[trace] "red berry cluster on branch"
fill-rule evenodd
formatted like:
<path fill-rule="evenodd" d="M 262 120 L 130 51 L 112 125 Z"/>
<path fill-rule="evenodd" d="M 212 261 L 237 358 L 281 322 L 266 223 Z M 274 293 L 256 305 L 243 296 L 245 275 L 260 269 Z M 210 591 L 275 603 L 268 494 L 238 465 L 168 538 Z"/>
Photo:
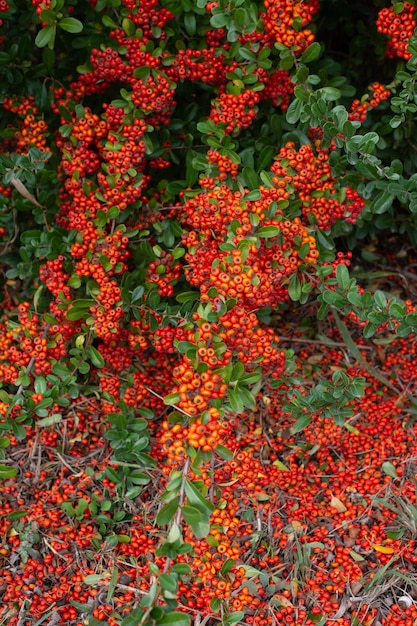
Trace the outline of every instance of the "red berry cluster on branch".
<path fill-rule="evenodd" d="M 416 9 L 416 5 L 409 1 L 402 3 L 402 8 L 400 12 L 395 11 L 393 6 L 384 8 L 379 11 L 376 23 L 378 31 L 390 37 L 387 43 L 386 54 L 388 58 L 395 58 L 399 57 L 407 60 L 411 58 L 411 54 L 407 49 L 410 38 L 413 34 L 417 25 L 415 17 Z"/>
<path fill-rule="evenodd" d="M 378 107 L 381 102 L 386 100 L 391 97 L 391 91 L 378 82 L 375 82 L 368 87 L 371 94 L 370 98 L 368 97 L 362 101 L 358 99 L 354 100 L 351 105 L 349 115 L 349 120 L 354 121 L 358 121 L 362 123 L 366 120 L 368 112 L 370 109 Z"/>

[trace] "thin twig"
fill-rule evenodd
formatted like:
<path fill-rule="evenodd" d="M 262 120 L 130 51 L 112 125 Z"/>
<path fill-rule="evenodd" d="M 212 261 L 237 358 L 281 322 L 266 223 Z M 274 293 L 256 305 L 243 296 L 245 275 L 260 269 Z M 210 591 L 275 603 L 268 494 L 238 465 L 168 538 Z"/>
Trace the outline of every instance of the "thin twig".
<path fill-rule="evenodd" d="M 164 397 L 159 394 L 153 390 L 149 387 L 145 386 L 145 389 L 150 393 L 161 400 L 164 401 Z M 172 406 L 177 410 L 188 417 L 191 418 L 192 416 L 188 413 L 175 404 L 171 405 Z"/>

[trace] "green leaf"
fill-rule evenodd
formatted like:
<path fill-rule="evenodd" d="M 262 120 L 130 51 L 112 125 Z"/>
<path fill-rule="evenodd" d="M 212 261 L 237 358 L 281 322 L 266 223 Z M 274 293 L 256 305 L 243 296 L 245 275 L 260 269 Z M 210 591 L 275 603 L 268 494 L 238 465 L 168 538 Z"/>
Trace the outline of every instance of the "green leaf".
<path fill-rule="evenodd" d="M 321 51 L 321 47 L 320 43 L 316 42 L 314 42 L 304 51 L 299 60 L 299 62 L 304 63 L 308 63 L 315 60 L 319 57 Z"/>
<path fill-rule="evenodd" d="M 272 181 L 272 174 L 267 172 L 263 170 L 264 171 L 261 171 L 259 175 L 262 182 L 267 188 L 272 188 L 274 187 L 274 183 Z"/>
<path fill-rule="evenodd" d="M 53 47 L 55 40 L 56 30 L 56 26 L 52 25 L 48 25 L 50 26 L 46 26 L 39 31 L 35 39 L 35 45 L 41 48 L 46 46 Z"/>
<path fill-rule="evenodd" d="M 196 350 L 196 345 L 190 342 L 186 341 L 179 341 L 176 345 L 177 350 L 181 353 L 185 354 L 190 350 Z"/>
<path fill-rule="evenodd" d="M 163 590 L 166 591 L 170 592 L 172 594 L 176 594 L 177 590 L 178 587 L 176 578 L 175 577 L 169 574 L 163 573 L 159 575 L 159 582 Z"/>
<path fill-rule="evenodd" d="M 203 515 L 201 511 L 196 508 L 187 505 L 182 507 L 182 514 L 186 522 L 191 528 L 193 532 L 197 538 L 202 538 L 206 537 L 209 533 L 210 529 L 210 525 L 208 517 Z"/>
<path fill-rule="evenodd" d="M 13 168 L 16 166 L 15 165 L 14 161 L 7 156 L 8 155 L 0 154 L 0 164 L 3 165 L 8 168 Z"/>
<path fill-rule="evenodd" d="M 18 471 L 17 468 L 4 465 L 5 464 L 0 464 L 0 480 L 5 480 L 11 478 L 12 478 L 16 475 Z"/>
<path fill-rule="evenodd" d="M 245 614 L 243 611 L 237 611 L 229 614 L 223 622 L 224 626 L 233 626 L 238 623 L 244 618 Z"/>
<path fill-rule="evenodd" d="M 378 325 L 368 322 L 364 327 L 362 333 L 363 331 L 363 336 L 366 338 L 371 338 L 375 333 L 377 329 Z"/>
<path fill-rule="evenodd" d="M 122 27 L 125 33 L 130 37 L 134 36 L 136 28 L 134 22 L 127 18 L 122 19 Z"/>
<path fill-rule="evenodd" d="M 347 294 L 347 300 L 352 304 L 355 306 L 361 306 L 362 304 L 362 295 L 357 291 L 357 287 L 354 287 L 354 289 L 349 290 Z"/>
<path fill-rule="evenodd" d="M 223 28 L 227 23 L 228 18 L 227 17 L 224 13 L 220 13 L 213 15 L 210 19 L 210 25 L 214 28 Z"/>
<path fill-rule="evenodd" d="M 229 460 L 233 459 L 233 452 L 226 447 L 222 445 L 219 444 L 216 449 L 216 454 L 225 460 Z"/>
<path fill-rule="evenodd" d="M 256 190 L 259 186 L 259 179 L 253 167 L 247 166 L 243 168 L 242 173 L 242 177 L 244 181 L 250 190 Z"/>
<path fill-rule="evenodd" d="M 75 607 L 77 610 L 82 612 L 89 613 L 93 610 L 93 608 L 90 604 L 78 602 L 78 601 L 70 599 L 69 601 L 71 605 Z"/>
<path fill-rule="evenodd" d="M 10 61 L 10 56 L 8 53 L 1 51 L 0 52 L 0 66 L 3 65 L 7 65 Z"/>
<path fill-rule="evenodd" d="M 167 525 L 173 518 L 177 510 L 179 505 L 179 501 L 178 497 L 176 497 L 167 504 L 161 508 L 157 515 L 156 520 L 156 524 L 160 526 Z"/>
<path fill-rule="evenodd" d="M 176 563 L 170 570 L 180 575 L 186 575 L 190 573 L 191 569 L 189 565 L 185 563 Z"/>
<path fill-rule="evenodd" d="M 398 474 L 396 469 L 394 465 L 390 462 L 387 461 L 382 464 L 382 469 L 384 473 L 391 477 L 395 479 L 398 478 Z"/>
<path fill-rule="evenodd" d="M 107 592 L 106 602 L 109 603 L 112 599 L 114 592 L 116 588 L 119 572 L 117 568 L 114 568 L 112 574 L 109 584 Z"/>
<path fill-rule="evenodd" d="M 275 153 L 274 149 L 270 146 L 265 146 L 260 152 L 259 156 L 256 163 L 256 170 L 259 172 L 270 166 L 273 159 Z"/>
<path fill-rule="evenodd" d="M 37 421 L 37 426 L 42 427 L 48 427 L 55 424 L 60 423 L 62 420 L 62 414 L 58 413 L 54 413 L 50 415 Z"/>
<path fill-rule="evenodd" d="M 105 582 L 109 580 L 109 576 L 102 574 L 91 574 L 89 575 L 88 575 L 83 578 L 83 582 L 87 585 L 92 586 L 101 585 Z"/>
<path fill-rule="evenodd" d="M 235 560 L 231 558 L 228 558 L 223 565 L 220 572 L 222 576 L 226 576 L 233 568 L 235 564 Z"/>
<path fill-rule="evenodd" d="M 216 613 L 220 610 L 221 602 L 220 598 L 215 597 L 210 600 L 210 609 L 215 613 Z"/>
<path fill-rule="evenodd" d="M 138 285 L 137 287 L 133 289 L 131 296 L 131 302 L 133 303 L 139 300 L 143 296 L 144 292 L 144 288 L 142 285 Z"/>
<path fill-rule="evenodd" d="M 173 522 L 170 528 L 166 538 L 166 542 L 169 544 L 173 544 L 179 540 L 183 541 L 182 540 L 181 530 L 179 526 L 176 522 Z"/>
<path fill-rule="evenodd" d="M 185 491 L 189 505 L 196 508 L 204 514 L 210 516 L 215 507 L 211 502 L 207 500 L 197 488 L 193 482 L 186 480 L 185 485 Z"/>
<path fill-rule="evenodd" d="M 46 383 L 46 379 L 42 376 L 37 376 L 35 379 L 34 385 L 35 393 L 40 394 L 45 394 L 47 386 Z"/>
<path fill-rule="evenodd" d="M 262 196 L 262 194 L 260 190 L 258 189 L 254 189 L 248 193 L 245 197 L 245 201 L 254 201 L 259 200 Z M 253 214 L 254 217 L 257 214 Z"/>
<path fill-rule="evenodd" d="M 184 292 L 176 296 L 176 300 L 181 303 L 184 303 L 190 301 L 198 300 L 200 296 L 201 295 L 197 292 L 191 291 L 187 292 Z"/>
<path fill-rule="evenodd" d="M 172 405 L 170 406 L 177 404 L 177 403 L 180 399 L 180 397 L 179 393 L 173 393 L 165 396 L 163 400 L 165 405 Z"/>
<path fill-rule="evenodd" d="M 242 400 L 237 390 L 233 388 L 229 388 L 228 395 L 232 411 L 238 414 L 242 413 L 244 409 L 243 401 Z"/>
<path fill-rule="evenodd" d="M 122 478 L 122 472 L 120 476 L 114 469 L 110 467 L 106 467 L 105 473 L 108 479 L 115 484 L 119 484 L 121 482 Z"/>
<path fill-rule="evenodd" d="M 14 511 L 8 514 L 7 515 L 7 519 L 14 521 L 21 519 L 27 516 L 29 512 L 30 511 L 26 511 L 20 510 L 22 511 Z"/>
<path fill-rule="evenodd" d="M 275 460 L 273 463 L 273 465 L 277 467 L 280 471 L 290 471 L 288 467 L 282 462 L 279 460 Z"/>
<path fill-rule="evenodd" d="M 402 2 L 396 2 L 392 7 L 393 12 L 396 14 L 398 14 L 402 12 L 404 8 L 404 3 Z"/>
<path fill-rule="evenodd" d="M 182 612 L 173 611 L 167 614 L 163 618 L 158 619 L 157 624 L 159 626 L 190 626 L 191 620 L 190 616 Z"/>
<path fill-rule="evenodd" d="M 347 267 L 343 264 L 339 264 L 336 268 L 336 277 L 339 287 L 343 290 L 347 289 L 350 283 L 349 271 L 348 271 Z"/>
<path fill-rule="evenodd" d="M 320 92 L 324 97 L 326 101 L 334 101 L 340 99 L 341 95 L 341 91 L 338 89 L 334 87 L 328 86 L 321 88 Z"/>
<path fill-rule="evenodd" d="M 87 317 L 89 313 L 89 308 L 95 304 L 95 300 L 83 299 L 73 301 L 71 307 L 67 310 L 66 315 L 67 319 L 72 321 L 76 321 L 83 318 Z"/>
<path fill-rule="evenodd" d="M 95 367 L 100 369 L 104 367 L 105 363 L 105 361 L 103 357 L 100 353 L 94 346 L 90 345 L 87 349 L 86 352 L 92 363 Z"/>
<path fill-rule="evenodd" d="M 64 17 L 58 22 L 58 26 L 65 31 L 72 33 L 80 33 L 83 29 L 83 25 L 81 21 L 75 18 L 71 17 Z"/>
<path fill-rule="evenodd" d="M 102 17 L 102 21 L 103 25 L 112 29 L 116 29 L 119 27 L 117 23 L 111 18 L 107 15 L 105 15 Z"/>
<path fill-rule="evenodd" d="M 12 422 L 11 427 L 12 431 L 14 435 L 17 439 L 22 440 L 26 438 L 26 431 L 24 427 L 16 422 Z"/>
<path fill-rule="evenodd" d="M 324 231 L 320 229 L 317 229 L 316 234 L 316 239 L 319 246 L 325 250 L 333 250 L 335 246 L 333 239 Z"/>
<path fill-rule="evenodd" d="M 259 229 L 256 233 L 257 236 L 261 238 L 270 238 L 275 237 L 280 233 L 280 229 L 276 226 L 266 226 Z"/>
<path fill-rule="evenodd" d="M 387 298 L 384 292 L 380 290 L 376 290 L 373 297 L 376 305 L 379 310 L 381 311 L 385 311 L 387 306 Z"/>
<path fill-rule="evenodd" d="M 184 26 L 186 31 L 188 35 L 193 36 L 196 32 L 196 20 L 195 15 L 193 12 L 189 12 L 184 14 Z"/>
<path fill-rule="evenodd" d="M 290 282 L 288 288 L 288 294 L 291 300 L 295 302 L 299 301 L 301 297 L 302 291 L 301 283 L 300 282 L 297 274 L 295 274 L 291 277 Z"/>
<path fill-rule="evenodd" d="M 258 382 L 262 376 L 262 373 L 258 371 L 253 371 L 255 372 L 248 373 L 241 376 L 239 376 L 238 381 L 239 385 L 252 385 Z"/>
<path fill-rule="evenodd" d="M 296 98 L 296 99 L 292 101 L 287 110 L 286 115 L 286 119 L 289 124 L 295 124 L 299 121 L 301 113 L 303 109 L 303 104 L 300 100 Z"/>
<path fill-rule="evenodd" d="M 372 213 L 377 214 L 382 214 L 386 212 L 392 205 L 395 196 L 385 191 L 380 191 L 375 197 L 372 202 L 370 206 Z"/>
<path fill-rule="evenodd" d="M 303 416 L 299 417 L 294 425 L 291 429 L 291 433 L 295 434 L 302 431 L 303 430 L 310 424 L 311 420 L 311 415 L 301 415 Z"/>
<path fill-rule="evenodd" d="M 236 390 L 239 395 L 242 402 L 244 406 L 248 408 L 252 408 L 255 406 L 256 402 L 254 395 L 245 387 L 241 387 L 239 384 L 236 388 Z"/>
<path fill-rule="evenodd" d="M 231 375 L 231 380 L 234 381 L 239 381 L 241 377 L 244 373 L 244 365 L 242 362 L 238 361 L 234 366 Z"/>

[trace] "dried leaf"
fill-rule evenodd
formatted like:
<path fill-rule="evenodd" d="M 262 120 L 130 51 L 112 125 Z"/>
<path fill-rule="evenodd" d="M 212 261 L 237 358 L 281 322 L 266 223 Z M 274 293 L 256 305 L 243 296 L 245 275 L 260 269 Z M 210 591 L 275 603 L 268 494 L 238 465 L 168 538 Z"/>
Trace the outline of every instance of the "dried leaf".
<path fill-rule="evenodd" d="M 351 528 L 349 531 L 349 536 L 344 539 L 344 543 L 345 547 L 352 547 L 355 545 L 357 537 L 359 533 L 359 529 L 357 528 Z"/>
<path fill-rule="evenodd" d="M 344 597 L 342 597 L 338 611 L 329 619 L 334 620 L 338 620 L 343 617 L 347 610 L 351 605 L 351 603 Z"/>
<path fill-rule="evenodd" d="M 395 553 L 395 549 L 391 547 L 377 544 L 370 543 L 371 547 L 376 551 L 382 554 L 391 554 Z"/>
<path fill-rule="evenodd" d="M 317 364 L 321 362 L 324 357 L 324 355 L 320 353 L 319 353 L 311 355 L 307 360 L 307 363 L 312 364 Z"/>
<path fill-rule="evenodd" d="M 294 606 L 290 600 L 284 596 L 280 594 L 275 594 L 271 597 L 271 601 L 276 604 L 277 604 L 282 607 L 286 608 L 287 607 L 294 607 Z"/>
<path fill-rule="evenodd" d="M 296 534 L 301 534 L 303 531 L 303 527 L 302 523 L 297 520 L 293 520 L 291 523 L 291 526 L 294 530 Z"/>
<path fill-rule="evenodd" d="M 17 178 L 13 177 L 10 181 L 11 183 L 20 194 L 31 202 L 31 203 L 40 208 L 43 208 L 41 204 L 37 201 L 35 197 L 31 194 L 22 181 Z"/>
<path fill-rule="evenodd" d="M 334 496 L 333 495 L 330 502 L 330 506 L 334 508 L 339 512 L 346 512 L 347 508 L 340 499 Z"/>
<path fill-rule="evenodd" d="M 351 591 L 353 596 L 356 596 L 361 591 L 363 587 L 363 583 L 359 581 L 353 581 L 351 585 Z"/>
<path fill-rule="evenodd" d="M 407 392 L 404 392 L 399 395 L 394 403 L 396 407 L 403 407 L 407 400 L 408 400 L 408 396 Z"/>

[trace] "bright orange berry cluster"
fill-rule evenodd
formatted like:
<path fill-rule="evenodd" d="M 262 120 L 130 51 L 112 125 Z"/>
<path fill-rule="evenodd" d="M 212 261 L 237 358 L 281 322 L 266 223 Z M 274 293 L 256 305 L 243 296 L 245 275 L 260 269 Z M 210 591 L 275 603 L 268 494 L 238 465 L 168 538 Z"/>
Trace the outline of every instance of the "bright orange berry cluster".
<path fill-rule="evenodd" d="M 266 0 L 264 4 L 265 6 L 265 11 L 262 15 L 266 34 L 272 43 L 278 42 L 290 48 L 295 48 L 297 55 L 309 46 L 314 40 L 313 32 L 305 28 L 311 21 L 314 15 L 319 10 L 319 4 L 318 0 L 308 0 L 305 2 L 299 2 L 296 0 Z"/>
<path fill-rule="evenodd" d="M 391 95 L 391 91 L 385 88 L 382 84 L 375 82 L 369 86 L 369 91 L 372 93 L 370 97 L 363 101 L 356 99 L 351 104 L 349 116 L 349 120 L 363 123 L 366 119 L 369 109 L 378 107 L 381 102 L 387 100 Z"/>

